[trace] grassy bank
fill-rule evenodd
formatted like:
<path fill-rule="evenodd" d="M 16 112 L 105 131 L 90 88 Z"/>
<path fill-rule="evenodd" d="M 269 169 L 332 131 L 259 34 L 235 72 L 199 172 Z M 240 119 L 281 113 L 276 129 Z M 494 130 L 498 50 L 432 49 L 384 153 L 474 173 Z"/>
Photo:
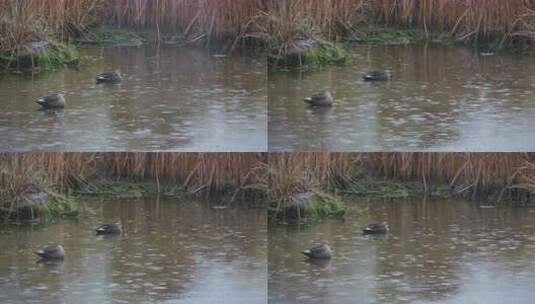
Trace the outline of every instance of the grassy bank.
<path fill-rule="evenodd" d="M 78 39 L 84 41 L 89 36 L 91 42 L 111 43 L 108 36 L 100 36 L 97 29 L 103 26 L 150 31 L 157 41 L 177 42 L 205 46 L 221 43 L 227 48 L 262 46 L 268 48 L 276 62 L 286 54 L 298 51 L 306 58 L 299 63 L 312 61 L 316 64 L 342 61 L 343 49 L 335 45 L 326 52 L 316 46 L 325 46 L 326 41 L 334 41 L 340 38 L 347 38 L 351 41 L 408 41 L 417 29 L 418 40 L 444 41 L 446 35 L 451 40 L 476 43 L 491 42 L 494 46 L 515 45 L 530 45 L 535 37 L 535 0 L 515 1 L 487 0 L 460 1 L 440 0 L 398 0 L 282 0 L 276 1 L 254 0 L 207 0 L 199 1 L 177 0 L 148 1 L 142 0 L 52 0 L 48 1 L 34 0 L 17 1 L 0 0 L 0 64 L 7 66 L 19 53 L 30 52 L 38 63 L 40 54 L 32 45 L 44 42 L 52 46 Z M 408 30 L 404 34 L 391 37 L 392 27 L 397 31 Z M 56 48 L 51 47 L 45 51 L 51 56 L 55 55 Z M 371 30 L 369 28 L 389 28 L 388 32 Z M 130 44 L 138 38 L 126 37 Z M 308 47 L 312 43 L 309 54 Z"/>
<path fill-rule="evenodd" d="M 413 196 L 432 195 L 440 197 L 455 196 L 477 200 L 485 199 L 491 203 L 514 204 L 531 203 L 531 194 L 535 189 L 535 154 L 525 153 L 346 153 L 290 153 L 270 154 L 269 163 L 269 174 L 270 186 L 266 195 L 270 202 L 272 217 L 279 218 L 289 214 L 292 218 L 296 204 L 295 198 L 300 197 L 306 193 L 327 194 L 333 196 L 388 197 L 395 198 Z M 300 204 L 307 205 L 312 204 L 306 200 Z"/>
<path fill-rule="evenodd" d="M 80 153 L 7 153 L 0 155 L 0 215 L 4 218 L 27 220 L 49 215 L 56 217 L 72 215 L 74 210 L 73 199 L 81 195 L 90 195 L 114 197 L 137 197 L 161 195 L 174 197 L 195 195 L 224 196 L 230 200 L 242 200 L 246 203 L 254 203 L 255 199 L 262 196 L 261 188 L 258 182 L 265 168 L 266 156 L 260 153 Z"/>
<path fill-rule="evenodd" d="M 535 154 L 529 153 L 326 153 L 173 153 L 14 153 L 0 154 L 0 203 L 4 219 L 7 212 L 14 214 L 39 214 L 41 207 L 55 206 L 57 216 L 72 214 L 74 210 L 68 206 L 73 196 L 86 195 L 133 197 L 160 195 L 177 197 L 187 195 L 225 196 L 229 199 L 251 201 L 250 197 L 259 197 L 270 202 L 270 209 L 276 217 L 281 216 L 286 219 L 315 218 L 344 215 L 345 209 L 342 197 L 347 196 L 380 197 L 405 197 L 415 195 L 458 196 L 511 204 L 531 202 L 531 194 L 535 189 Z M 67 205 L 60 206 L 48 205 L 50 201 L 64 201 Z M 29 207 L 32 212 L 18 212 Z"/>
<path fill-rule="evenodd" d="M 439 0 L 424 0 L 420 1 L 406 0 L 393 1 L 389 0 L 283 0 L 277 2 L 272 10 L 275 18 L 283 18 L 291 22 L 281 22 L 288 28 L 287 32 L 297 28 L 310 33 L 314 32 L 330 39 L 349 36 L 361 27 L 371 24 L 394 27 L 406 27 L 416 29 L 421 29 L 428 33 L 438 32 L 451 34 L 455 39 L 465 41 L 476 41 L 499 36 L 511 42 L 517 38 L 523 38 L 531 40 L 535 37 L 535 29 L 533 25 L 535 0 L 517 1 L 485 0 L 461 1 Z"/>
<path fill-rule="evenodd" d="M 305 61 L 288 60 L 285 56 L 295 53 L 298 48 L 303 57 L 309 56 L 309 52 L 318 52 L 315 48 L 304 49 L 299 47 L 305 41 L 336 41 L 397 44 L 405 44 L 426 42 L 437 43 L 468 43 L 488 49 L 495 49 L 503 47 L 524 47 L 532 45 L 535 37 L 535 1 L 511 1 L 489 0 L 460 1 L 438 0 L 424 0 L 420 1 L 406 0 L 393 1 L 389 0 L 283 0 L 272 3 L 269 9 L 269 33 L 267 42 L 275 59 L 269 62 L 281 65 L 292 65 L 309 64 Z M 318 60 L 315 64 L 328 62 Z"/>

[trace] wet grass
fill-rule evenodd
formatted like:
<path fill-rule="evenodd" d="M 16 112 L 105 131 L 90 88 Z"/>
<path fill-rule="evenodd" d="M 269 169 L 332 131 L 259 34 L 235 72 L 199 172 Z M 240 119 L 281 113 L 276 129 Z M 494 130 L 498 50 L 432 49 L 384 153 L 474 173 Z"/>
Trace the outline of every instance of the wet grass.
<path fill-rule="evenodd" d="M 10 223 L 41 223 L 46 224 L 53 223 L 60 219 L 76 218 L 78 215 L 78 200 L 74 197 L 67 197 L 56 195 L 54 197 L 50 197 L 47 201 L 40 204 L 27 204 L 13 208 L 5 208 L 7 207 L 0 208 L 0 220 Z"/>
<path fill-rule="evenodd" d="M 349 56 L 342 46 L 324 40 L 320 40 L 315 47 L 305 51 L 293 53 L 273 53 L 267 57 L 270 65 L 283 69 L 285 68 L 300 67 L 314 68 L 327 65 L 337 64 L 341 64 L 345 63 Z"/>
<path fill-rule="evenodd" d="M 403 198 L 421 196 L 433 196 L 441 198 L 448 198 L 454 194 L 452 190 L 448 185 L 440 184 L 434 184 L 426 185 L 417 181 L 408 181 L 392 179 L 376 178 L 369 176 L 363 176 L 363 177 L 355 179 L 344 189 L 338 191 L 346 196 L 354 196 L 366 198 Z"/>
<path fill-rule="evenodd" d="M 28 51 L 20 52 L 5 52 L 0 55 L 0 68 L 6 69 L 25 70 L 37 71 L 42 70 L 53 70 L 64 67 L 75 67 L 79 65 L 81 57 L 77 49 L 74 45 L 55 42 L 47 42 L 49 45 L 45 51 L 37 53 L 33 53 Z"/>
<path fill-rule="evenodd" d="M 104 27 L 100 27 L 92 28 L 87 32 L 84 33 L 79 37 L 75 39 L 75 43 L 82 45 L 114 46 L 138 46 L 150 43 L 156 43 L 158 39 L 155 32 L 144 30 L 138 30 L 126 28 L 118 28 L 106 26 Z"/>
<path fill-rule="evenodd" d="M 144 182 L 129 180 L 118 180 L 110 181 L 102 179 L 95 180 L 81 187 L 72 190 L 72 193 L 77 196 L 93 196 L 105 198 L 136 198 L 160 196 L 169 197 L 181 197 L 186 195 L 188 193 L 181 187 L 176 185 L 168 184 L 160 185 L 153 182 Z"/>
<path fill-rule="evenodd" d="M 404 28 L 367 25 L 358 28 L 348 36 L 343 38 L 345 42 L 378 44 L 395 45 L 403 45 L 425 43 L 432 43 L 446 45 L 454 44 L 454 40 L 446 33 L 430 33 L 420 29 L 414 28 Z"/>
<path fill-rule="evenodd" d="M 309 199 L 296 203 L 290 204 L 286 201 L 279 202 L 278 207 L 271 207 L 268 211 L 270 220 L 282 224 L 309 224 L 317 222 L 324 218 L 343 218 L 347 210 L 345 201 L 339 197 L 330 194 L 318 193 Z"/>

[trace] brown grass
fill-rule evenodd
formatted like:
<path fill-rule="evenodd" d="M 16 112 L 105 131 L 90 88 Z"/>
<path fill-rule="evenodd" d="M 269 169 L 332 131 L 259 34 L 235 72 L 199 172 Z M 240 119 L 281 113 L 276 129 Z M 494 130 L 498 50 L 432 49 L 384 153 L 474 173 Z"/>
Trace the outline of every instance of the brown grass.
<path fill-rule="evenodd" d="M 90 25 L 96 21 L 96 11 L 99 7 L 99 1 L 87 0 L 49 0 L 45 1 L 39 0 L 0 0 L 0 52 L 7 51 L 11 51 L 23 49 L 29 42 L 42 40 L 47 36 L 57 36 L 62 39 L 71 34 L 85 30 Z"/>
<path fill-rule="evenodd" d="M 472 196 L 483 195 L 490 192 L 527 191 L 535 190 L 535 154 L 525 153 L 331 153 L 319 153 L 271 154 L 269 160 L 269 173 L 270 185 L 268 195 L 271 200 L 276 201 L 305 190 L 343 189 L 367 176 L 372 176 L 386 180 L 391 179 L 420 182 L 425 185 L 436 184 L 448 184 L 456 193 Z"/>
<path fill-rule="evenodd" d="M 501 36 L 505 38 L 523 37 L 531 39 L 535 37 L 535 1 L 531 0 L 506 1 L 500 0 L 475 0 L 465 1 L 443 0 L 280 0 L 270 10 L 272 17 L 276 22 L 273 32 L 274 36 L 292 36 L 295 32 L 305 28 L 311 31 L 321 32 L 325 38 L 332 38 L 346 35 L 361 26 L 371 23 L 383 24 L 393 26 L 403 26 L 420 28 L 426 31 L 449 32 L 456 38 L 463 41 L 468 40 L 476 40 L 481 37 L 488 37 Z"/>
<path fill-rule="evenodd" d="M 259 20 L 263 20 L 267 11 L 267 5 L 265 0 L 200 0 L 196 1 L 184 0 L 160 0 L 156 1 L 134 0 L 116 0 L 107 2 L 105 11 L 110 12 L 110 20 L 113 25 L 137 27 L 148 27 L 164 31 L 180 33 L 189 41 L 208 40 L 223 40 L 227 38 L 240 39 L 246 38 L 258 31 L 257 24 Z"/>
<path fill-rule="evenodd" d="M 313 190 L 322 191 L 346 188 L 368 176 L 388 180 L 418 181 L 425 185 L 448 184 L 456 193 L 473 196 L 499 192 L 505 194 L 516 191 L 527 193 L 535 190 L 535 154 L 531 153 L 318 153 L 249 153 L 14 153 L 0 154 L 0 202 L 11 202 L 15 198 L 21 198 L 30 191 L 52 187 L 66 192 L 69 188 L 89 183 L 96 177 L 119 179 L 123 178 L 160 183 L 171 183 L 182 186 L 192 193 L 228 190 L 237 192 L 251 190 L 263 192 L 271 201 L 279 201 L 296 193 Z"/>
<path fill-rule="evenodd" d="M 395 1 L 389 0 L 376 0 L 378 15 L 382 21 L 392 25 L 401 25 L 416 26 L 427 30 L 442 31 L 449 31 L 461 40 L 477 38 L 479 36 L 487 36 L 501 34 L 512 36 L 526 36 L 532 38 L 534 33 L 532 24 L 535 6 L 535 1 L 531 0 L 506 1 L 500 0 L 478 0 L 462 1 L 440 0 L 422 0 L 418 1 L 410 0 Z"/>
<path fill-rule="evenodd" d="M 266 159 L 265 154 L 259 153 L 58 153 L 10 153 L 0 154 L 0 205 L 10 204 L 16 204 L 23 201 L 27 194 L 55 189 L 65 193 L 71 188 L 92 184 L 92 180 L 99 180 L 103 178 L 118 179 L 130 179 L 178 185 L 193 193 L 203 192 L 208 193 L 229 190 L 236 193 L 251 190 L 258 191 L 257 183 L 265 167 Z"/>
<path fill-rule="evenodd" d="M 399 26 L 417 27 L 430 31 L 447 31 L 461 40 L 471 40 L 498 34 L 507 38 L 521 37 L 535 39 L 535 0 L 476 0 L 464 1 L 442 0 L 197 0 L 49 0 L 0 0 L 0 51 L 11 50 L 23 47 L 30 41 L 49 35 L 64 37 L 85 30 L 89 25 L 106 23 L 111 25 L 153 29 L 159 32 L 179 33 L 189 42 L 220 40 L 230 40 L 235 46 L 238 41 L 254 40 L 267 43 L 277 40 L 287 41 L 303 32 L 321 32 L 326 39 L 350 33 L 359 27 L 370 22 Z"/>

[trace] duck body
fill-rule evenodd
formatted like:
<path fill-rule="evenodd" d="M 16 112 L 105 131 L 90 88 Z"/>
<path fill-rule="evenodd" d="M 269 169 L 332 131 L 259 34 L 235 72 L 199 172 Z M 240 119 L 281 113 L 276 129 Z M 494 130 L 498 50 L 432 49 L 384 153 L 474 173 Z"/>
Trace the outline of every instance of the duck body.
<path fill-rule="evenodd" d="M 122 81 L 122 76 L 120 72 L 116 70 L 117 71 L 109 72 L 105 72 L 98 75 L 97 74 L 96 80 L 97 84 L 104 83 L 118 83 Z"/>
<path fill-rule="evenodd" d="M 37 255 L 43 259 L 54 259 L 58 260 L 60 259 L 64 259 L 65 253 L 64 248 L 60 245 L 55 244 L 53 245 L 49 245 L 36 252 Z"/>
<path fill-rule="evenodd" d="M 322 91 L 312 94 L 311 96 L 304 99 L 305 101 L 306 102 L 312 106 L 316 106 L 325 107 L 332 106 L 332 105 L 334 101 L 332 96 L 330 92 L 325 90 L 326 91 Z"/>
<path fill-rule="evenodd" d="M 96 231 L 97 235 L 116 234 L 120 234 L 122 231 L 122 226 L 120 222 L 118 221 L 116 222 L 103 224 L 100 226 L 96 228 Z"/>
<path fill-rule="evenodd" d="M 329 246 L 325 244 L 321 244 L 313 247 L 302 252 L 303 254 L 311 259 L 330 259 L 332 255 L 332 251 Z"/>
<path fill-rule="evenodd" d="M 388 232 L 389 230 L 388 224 L 384 222 L 382 223 L 371 223 L 364 226 L 362 230 L 364 234 L 384 234 Z"/>
<path fill-rule="evenodd" d="M 363 80 L 371 82 L 372 81 L 387 81 L 391 80 L 392 76 L 389 72 L 385 71 L 372 71 L 363 76 Z"/>
<path fill-rule="evenodd" d="M 35 102 L 44 108 L 46 108 L 50 109 L 57 108 L 56 109 L 65 107 L 65 99 L 64 94 L 60 93 L 53 93 L 51 94 L 47 94 L 40 97 Z"/>

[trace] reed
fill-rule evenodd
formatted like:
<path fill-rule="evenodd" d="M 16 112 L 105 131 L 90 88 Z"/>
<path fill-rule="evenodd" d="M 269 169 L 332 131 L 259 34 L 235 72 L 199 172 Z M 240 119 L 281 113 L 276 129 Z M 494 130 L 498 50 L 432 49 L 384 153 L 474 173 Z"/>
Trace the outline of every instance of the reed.
<path fill-rule="evenodd" d="M 534 24 L 535 12 L 535 1 L 531 0 L 508 1 L 496 0 L 478 0 L 462 1 L 440 0 L 327 0 L 282 0 L 275 3 L 270 10 L 274 25 L 273 35 L 277 37 L 285 37 L 286 41 L 297 31 L 304 28 L 322 33 L 323 37 L 332 39 L 338 36 L 345 36 L 357 30 L 361 27 L 371 24 L 420 28 L 427 32 L 448 32 L 457 39 L 463 41 L 476 41 L 481 38 L 488 38 L 499 37 L 511 41 L 518 37 L 530 39 L 535 38 L 535 28 Z"/>
<path fill-rule="evenodd" d="M 198 41 L 224 40 L 228 39 L 237 40 L 255 37 L 259 29 L 259 21 L 264 20 L 267 12 L 267 2 L 263 0 L 200 0 L 196 1 L 182 0 L 162 0 L 156 1 L 134 0 L 107 1 L 105 12 L 109 12 L 108 16 L 109 23 L 113 25 L 145 28 L 149 27 L 161 31 L 181 33 L 187 41 L 193 42 Z"/>
<path fill-rule="evenodd" d="M 256 171 L 266 162 L 264 153 L 126 153 L 66 153 L 54 152 L 52 153 L 8 153 L 0 155 L 0 168 L 10 179 L 17 180 L 22 173 L 33 172 L 32 174 L 27 174 L 25 178 L 37 176 L 39 180 L 45 180 L 50 184 L 63 188 L 76 187 L 79 183 L 84 183 L 98 176 L 122 179 L 147 180 L 157 182 L 179 183 L 187 188 L 202 189 L 212 191 L 222 190 L 229 187 L 236 188 L 246 188 L 255 182 Z"/>
<path fill-rule="evenodd" d="M 279 205 L 294 194 L 306 191 L 320 191 L 350 188 L 352 184 L 360 182 L 370 176 L 383 180 L 416 181 L 427 187 L 431 185 L 444 184 L 449 185 L 454 193 L 475 197 L 497 192 L 503 195 L 517 191 L 521 191 L 526 194 L 535 189 L 535 154 L 527 153 L 333 153 L 323 152 L 317 153 L 272 154 L 269 159 L 269 173 L 270 187 L 268 187 L 267 195 L 271 201 Z"/>
<path fill-rule="evenodd" d="M 63 40 L 68 36 L 84 30 L 89 26 L 96 22 L 96 11 L 99 9 L 100 1 L 86 0 L 49 0 L 45 1 L 39 0 L 0 0 L 0 52 L 15 51 L 23 50 L 31 42 L 45 40 L 51 36 Z"/>
<path fill-rule="evenodd" d="M 347 35 L 370 23 L 422 28 L 427 31 L 449 32 L 459 40 L 477 40 L 483 37 L 499 36 L 509 40 L 520 37 L 530 39 L 535 38 L 535 0 L 504 1 L 500 0 L 477 0 L 463 1 L 441 0 L 226 0 L 157 0 L 153 1 L 141 0 L 0 0 L 0 51 L 9 51 L 21 49 L 34 39 L 41 39 L 45 36 L 54 36 L 62 39 L 85 30 L 92 25 L 105 24 L 122 27 L 151 28 L 158 32 L 177 33 L 190 42 L 230 41 L 234 47 L 238 42 L 253 40 L 257 43 L 265 43 L 279 46 L 283 42 L 292 41 L 296 35 L 321 33 L 324 38 L 334 38 Z"/>
<path fill-rule="evenodd" d="M 266 155 L 261 153 L 65 153 L 55 152 L 53 153 L 8 153 L 0 154 L 0 217 L 5 217 L 6 211 L 10 214 L 24 207 L 47 207 L 31 203 L 31 195 L 43 193 L 53 197 L 58 197 L 71 190 L 100 183 L 104 181 L 129 180 L 152 183 L 158 185 L 158 190 L 160 184 L 177 186 L 192 194 L 203 193 L 207 194 L 228 192 L 235 195 L 240 194 L 257 193 L 261 190 L 257 185 L 262 176 L 266 166 Z M 71 202 L 64 199 L 66 206 L 71 206 Z"/>
<path fill-rule="evenodd" d="M 510 1 L 490 0 L 453 1 L 445 0 L 423 0 L 419 1 L 407 0 L 398 1 L 384 0 L 375 0 L 379 19 L 389 24 L 394 25 L 416 26 L 426 30 L 437 31 L 448 31 L 455 35 L 459 40 L 476 39 L 482 36 L 487 36 L 503 35 L 511 37 L 518 36 L 533 38 L 534 34 L 532 22 L 534 17 L 535 1 L 531 0 Z"/>

